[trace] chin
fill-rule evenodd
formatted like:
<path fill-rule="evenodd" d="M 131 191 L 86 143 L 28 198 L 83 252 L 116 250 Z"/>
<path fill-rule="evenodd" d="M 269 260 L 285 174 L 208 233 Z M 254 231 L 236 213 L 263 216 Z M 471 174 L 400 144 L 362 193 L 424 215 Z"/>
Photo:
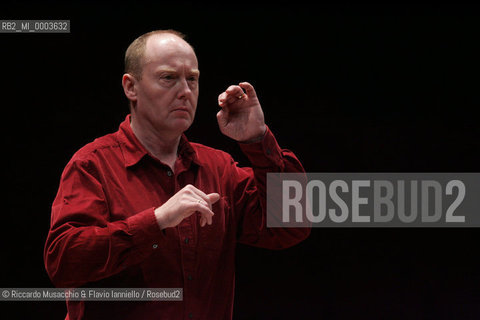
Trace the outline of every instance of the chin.
<path fill-rule="evenodd" d="M 179 118 L 181 119 L 176 119 L 172 125 L 172 129 L 173 127 L 174 129 L 182 132 L 182 133 L 188 129 L 191 125 L 193 121 L 191 119 L 183 118 Z"/>

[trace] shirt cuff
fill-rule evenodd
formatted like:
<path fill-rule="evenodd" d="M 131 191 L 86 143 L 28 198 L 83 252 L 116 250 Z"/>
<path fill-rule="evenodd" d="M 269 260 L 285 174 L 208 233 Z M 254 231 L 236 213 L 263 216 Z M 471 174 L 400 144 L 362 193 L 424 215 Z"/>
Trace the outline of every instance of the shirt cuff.
<path fill-rule="evenodd" d="M 266 132 L 262 140 L 257 142 L 251 143 L 238 143 L 242 151 L 247 157 L 251 163 L 253 167 L 264 168 L 275 166 L 280 167 L 282 163 L 282 154 L 281 149 L 278 144 L 273 134 L 267 125 Z"/>
<path fill-rule="evenodd" d="M 129 232 L 132 236 L 135 247 L 142 256 L 147 256 L 157 249 L 161 242 L 165 241 L 165 236 L 157 222 L 154 212 L 154 207 L 147 209 L 128 218 Z"/>

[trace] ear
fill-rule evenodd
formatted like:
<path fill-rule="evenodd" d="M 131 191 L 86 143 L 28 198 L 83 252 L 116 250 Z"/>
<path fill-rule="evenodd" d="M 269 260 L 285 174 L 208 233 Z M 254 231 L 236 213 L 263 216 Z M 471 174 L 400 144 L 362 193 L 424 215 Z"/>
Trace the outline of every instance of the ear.
<path fill-rule="evenodd" d="M 126 97 L 132 102 L 136 102 L 137 98 L 136 85 L 137 80 L 136 79 L 133 75 L 126 73 L 125 73 L 122 78 L 122 84 Z"/>

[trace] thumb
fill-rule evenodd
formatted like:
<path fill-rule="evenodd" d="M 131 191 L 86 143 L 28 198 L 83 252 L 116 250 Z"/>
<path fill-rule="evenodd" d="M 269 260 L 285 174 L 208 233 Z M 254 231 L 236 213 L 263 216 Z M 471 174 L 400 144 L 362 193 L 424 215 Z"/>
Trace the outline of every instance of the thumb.
<path fill-rule="evenodd" d="M 208 198 L 210 203 L 212 204 L 216 202 L 220 199 L 220 195 L 217 193 L 211 193 L 207 195 Z"/>

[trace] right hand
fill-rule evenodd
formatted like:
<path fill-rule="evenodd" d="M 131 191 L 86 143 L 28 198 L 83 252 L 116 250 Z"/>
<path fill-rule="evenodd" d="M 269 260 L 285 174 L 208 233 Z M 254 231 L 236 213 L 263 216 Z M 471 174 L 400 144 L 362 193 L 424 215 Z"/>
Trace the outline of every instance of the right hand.
<path fill-rule="evenodd" d="M 202 227 L 206 224 L 212 225 L 212 217 L 214 214 L 212 210 L 212 204 L 216 202 L 220 199 L 220 195 L 217 193 L 206 194 L 202 191 L 192 185 L 187 185 L 179 191 L 161 206 L 155 209 L 155 216 L 159 225 L 162 230 L 169 227 L 175 227 L 184 219 L 196 212 L 201 213 L 200 224 Z"/>

